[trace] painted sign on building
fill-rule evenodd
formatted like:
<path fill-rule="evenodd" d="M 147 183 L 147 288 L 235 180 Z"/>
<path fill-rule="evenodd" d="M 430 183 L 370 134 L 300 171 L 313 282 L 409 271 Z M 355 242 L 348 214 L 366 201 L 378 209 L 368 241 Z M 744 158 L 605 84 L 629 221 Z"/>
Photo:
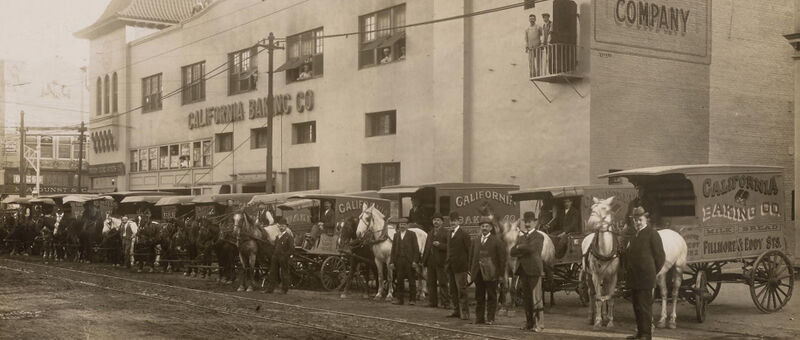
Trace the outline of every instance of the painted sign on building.
<path fill-rule="evenodd" d="M 268 117 L 268 102 L 266 97 L 262 98 L 249 99 L 246 112 L 244 102 L 236 102 L 228 104 L 209 107 L 188 114 L 189 129 L 201 128 L 215 124 L 227 124 L 245 120 L 245 116 L 251 120 Z M 314 110 L 314 93 L 310 90 L 306 91 L 299 91 L 294 98 L 294 106 L 299 113 Z M 273 112 L 276 115 L 286 115 L 292 112 L 292 94 L 274 95 Z"/>

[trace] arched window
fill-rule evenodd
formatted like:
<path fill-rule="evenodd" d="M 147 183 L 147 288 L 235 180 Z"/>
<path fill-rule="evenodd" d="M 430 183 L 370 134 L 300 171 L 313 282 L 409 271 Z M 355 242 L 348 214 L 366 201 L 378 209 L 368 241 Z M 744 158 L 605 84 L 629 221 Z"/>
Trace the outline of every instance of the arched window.
<path fill-rule="evenodd" d="M 104 94 L 103 98 L 104 102 L 104 113 L 109 113 L 110 107 L 109 94 L 110 96 L 109 85 L 109 77 L 107 74 L 104 79 Z"/>
<path fill-rule="evenodd" d="M 102 82 L 100 77 L 97 78 L 96 87 L 96 107 L 97 115 L 103 114 L 102 113 Z"/>
<path fill-rule="evenodd" d="M 118 79 L 117 74 L 118 73 L 114 72 L 112 78 L 112 112 L 115 112 L 114 113 L 118 112 Z"/>

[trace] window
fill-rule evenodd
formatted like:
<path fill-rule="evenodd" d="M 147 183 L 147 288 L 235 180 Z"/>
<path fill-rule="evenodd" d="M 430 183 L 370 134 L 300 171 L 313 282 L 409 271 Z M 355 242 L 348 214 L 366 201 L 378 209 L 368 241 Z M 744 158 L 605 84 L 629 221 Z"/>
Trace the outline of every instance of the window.
<path fill-rule="evenodd" d="M 57 138 L 58 144 L 57 148 L 58 158 L 61 159 L 70 159 L 72 152 L 71 150 L 72 146 L 72 138 L 67 136 L 60 136 Z"/>
<path fill-rule="evenodd" d="M 215 134 L 215 146 L 216 144 L 215 152 L 229 152 L 233 150 L 233 132 L 228 132 L 230 133 L 225 133 Z"/>
<path fill-rule="evenodd" d="M 308 168 L 300 168 L 290 169 L 290 191 L 319 190 L 319 167 L 310 167 Z"/>
<path fill-rule="evenodd" d="M 54 157 L 53 153 L 54 149 L 53 137 L 49 136 L 40 136 L 40 150 L 41 154 L 40 157 L 44 159 L 50 159 Z"/>
<path fill-rule="evenodd" d="M 117 113 L 118 111 L 118 79 L 117 74 L 118 73 L 114 72 L 112 78 L 112 112 Z"/>
<path fill-rule="evenodd" d="M 170 164 L 169 157 L 168 146 L 162 146 L 159 153 L 160 159 L 160 168 L 163 169 L 168 169 Z"/>
<path fill-rule="evenodd" d="M 150 148 L 149 151 L 149 170 L 152 171 L 158 170 L 158 148 Z"/>
<path fill-rule="evenodd" d="M 286 79 L 286 83 L 310 79 L 316 77 L 322 76 L 323 72 L 323 33 L 323 28 L 319 28 L 291 36 L 287 38 L 287 59 L 286 63 L 277 69 L 276 72 L 285 71 Z"/>
<path fill-rule="evenodd" d="M 110 107 L 110 103 L 109 98 L 110 94 L 109 87 L 110 85 L 109 76 L 105 74 L 103 90 L 104 88 L 103 96 L 104 106 L 103 104 L 104 109 L 104 113 L 109 113 Z"/>
<path fill-rule="evenodd" d="M 149 156 L 147 148 L 139 151 L 139 157 L 140 163 L 139 170 L 142 171 L 148 171 L 149 167 L 148 168 L 149 160 Z"/>
<path fill-rule="evenodd" d="M 400 163 L 375 163 L 371 164 L 362 164 L 362 190 L 378 190 L 385 186 L 396 185 L 400 184 Z"/>
<path fill-rule="evenodd" d="M 142 79 L 142 112 L 150 112 L 162 109 L 161 88 L 162 82 L 160 73 L 152 76 Z"/>
<path fill-rule="evenodd" d="M 96 109 L 97 115 L 101 115 L 102 113 L 102 82 L 100 77 L 98 77 L 96 83 Z"/>
<path fill-rule="evenodd" d="M 528 9 L 535 8 L 535 4 L 536 0 L 525 0 L 524 5 L 524 9 Z"/>
<path fill-rule="evenodd" d="M 191 163 L 190 160 L 191 155 L 190 148 L 191 144 L 189 143 L 183 143 L 185 144 L 180 144 L 180 148 L 179 165 L 180 168 L 189 168 Z"/>
<path fill-rule="evenodd" d="M 251 135 L 250 139 L 251 143 L 251 149 L 256 149 L 267 148 L 269 143 L 268 138 L 267 131 L 268 133 L 268 128 L 258 128 L 256 129 L 251 129 Z"/>
<path fill-rule="evenodd" d="M 366 137 L 388 135 L 392 135 L 396 133 L 396 111 L 392 110 L 393 111 L 388 111 L 372 113 L 366 113 Z"/>
<path fill-rule="evenodd" d="M 359 67 L 365 67 L 380 64 L 384 64 L 405 59 L 405 29 L 399 27 L 405 25 L 405 4 L 396 6 L 373 13 L 361 16 L 359 19 L 359 26 L 361 31 L 359 49 Z"/>
<path fill-rule="evenodd" d="M 293 144 L 316 143 L 316 125 L 315 121 L 310 121 L 312 122 L 308 122 L 293 124 L 292 128 L 293 136 Z"/>
<path fill-rule="evenodd" d="M 234 95 L 240 93 L 256 90 L 257 78 L 256 48 L 254 47 L 229 54 L 229 84 L 228 95 Z"/>
<path fill-rule="evenodd" d="M 89 143 L 88 138 L 84 141 L 82 149 L 83 149 L 83 152 L 81 156 L 81 152 L 80 137 L 75 137 L 77 138 L 72 138 L 73 148 L 72 146 L 73 154 L 73 159 L 79 159 L 82 157 L 85 159 L 88 153 L 87 152 L 87 146 Z"/>
<path fill-rule="evenodd" d="M 132 152 L 131 150 L 130 165 L 130 172 L 136 172 L 138 171 L 139 159 L 139 151 L 137 150 L 133 150 Z"/>
<path fill-rule="evenodd" d="M 204 77 L 205 67 L 205 62 L 201 62 L 182 67 L 182 104 L 187 104 L 202 101 L 205 99 L 205 81 Z"/>

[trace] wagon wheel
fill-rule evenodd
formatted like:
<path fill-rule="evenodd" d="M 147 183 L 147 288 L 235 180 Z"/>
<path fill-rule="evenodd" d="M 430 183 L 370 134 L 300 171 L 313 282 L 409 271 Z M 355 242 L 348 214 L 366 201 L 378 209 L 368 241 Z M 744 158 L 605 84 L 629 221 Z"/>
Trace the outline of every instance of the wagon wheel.
<path fill-rule="evenodd" d="M 331 291 L 337 289 L 345 280 L 347 273 L 347 263 L 339 256 L 328 256 L 323 262 L 320 268 L 320 279 L 323 286 L 326 290 Z"/>
<path fill-rule="evenodd" d="M 705 263 L 697 263 L 689 264 L 690 272 L 686 273 L 689 277 L 685 279 L 693 291 L 699 278 L 699 273 L 704 271 L 704 278 L 706 282 L 706 295 L 704 296 L 705 304 L 709 304 L 718 296 L 722 283 L 718 281 L 709 281 L 709 278 L 717 278 L 721 275 L 724 262 L 715 262 Z M 695 294 L 688 293 L 683 297 L 690 303 L 695 305 Z"/>
<path fill-rule="evenodd" d="M 692 297 L 696 312 L 696 318 L 699 323 L 703 323 L 706 316 L 707 305 L 710 301 L 711 294 L 708 290 L 708 282 L 706 276 L 706 271 L 702 270 L 696 272 L 695 278 L 696 280 L 692 288 L 694 294 Z M 691 293 L 686 296 L 692 295 Z"/>
<path fill-rule="evenodd" d="M 792 294 L 794 281 L 793 268 L 788 258 L 781 252 L 777 250 L 771 250 L 759 256 L 754 263 L 753 268 L 750 274 L 750 293 L 756 307 L 761 311 L 765 313 L 776 312 L 786 305 L 790 299 Z"/>
<path fill-rule="evenodd" d="M 291 282 L 291 286 L 294 288 L 298 288 L 302 287 L 305 283 L 306 270 L 305 265 L 296 259 L 297 258 L 292 257 L 289 262 Z"/>

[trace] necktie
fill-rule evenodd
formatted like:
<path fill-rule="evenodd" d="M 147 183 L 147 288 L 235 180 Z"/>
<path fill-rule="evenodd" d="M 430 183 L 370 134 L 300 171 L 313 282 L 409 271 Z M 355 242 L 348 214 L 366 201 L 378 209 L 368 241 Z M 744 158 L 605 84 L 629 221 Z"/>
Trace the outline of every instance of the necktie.
<path fill-rule="evenodd" d="M 484 244 L 485 244 L 485 243 L 488 238 L 489 237 L 483 236 L 485 237 L 482 237 L 481 243 Z"/>

